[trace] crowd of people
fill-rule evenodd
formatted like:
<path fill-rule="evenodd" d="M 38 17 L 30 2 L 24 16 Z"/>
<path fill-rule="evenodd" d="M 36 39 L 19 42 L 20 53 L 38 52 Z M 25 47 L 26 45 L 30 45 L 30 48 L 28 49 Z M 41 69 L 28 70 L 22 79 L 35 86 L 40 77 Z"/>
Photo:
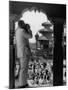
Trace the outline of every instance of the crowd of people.
<path fill-rule="evenodd" d="M 43 86 L 44 85 L 45 86 L 50 85 L 48 86 L 53 85 L 53 62 L 51 61 L 49 62 L 45 60 L 44 62 L 40 62 L 42 61 L 40 59 L 36 60 L 36 58 L 34 61 L 30 61 L 29 64 L 28 75 L 29 75 L 28 79 L 30 86 L 34 86 L 32 87 L 37 86 Z"/>

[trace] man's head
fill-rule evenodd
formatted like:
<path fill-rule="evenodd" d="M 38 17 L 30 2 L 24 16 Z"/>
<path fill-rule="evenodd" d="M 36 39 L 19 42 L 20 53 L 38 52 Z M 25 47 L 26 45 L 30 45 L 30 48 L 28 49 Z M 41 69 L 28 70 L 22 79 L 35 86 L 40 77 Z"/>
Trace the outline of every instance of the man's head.
<path fill-rule="evenodd" d="M 25 24 L 25 28 L 26 32 L 29 32 L 30 29 L 30 25 L 29 24 Z"/>
<path fill-rule="evenodd" d="M 23 20 L 19 20 L 18 22 L 18 26 L 21 28 L 24 28 L 25 26 L 25 24 Z"/>
<path fill-rule="evenodd" d="M 30 29 L 30 26 L 31 25 L 27 24 L 25 25 L 26 29 Z"/>

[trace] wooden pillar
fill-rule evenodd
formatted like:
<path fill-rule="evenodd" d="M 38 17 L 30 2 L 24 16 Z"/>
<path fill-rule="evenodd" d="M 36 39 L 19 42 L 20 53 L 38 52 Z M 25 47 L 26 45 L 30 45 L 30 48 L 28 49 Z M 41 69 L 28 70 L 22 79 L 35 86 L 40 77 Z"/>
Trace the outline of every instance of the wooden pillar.
<path fill-rule="evenodd" d="M 10 25 L 9 38 L 9 88 L 11 89 L 15 88 L 15 80 L 14 73 L 15 61 L 15 48 L 13 42 L 14 35 L 15 27 L 15 23 L 12 19 L 12 21 L 10 21 Z"/>
<path fill-rule="evenodd" d="M 59 19 L 55 19 L 54 22 L 54 51 L 53 64 L 53 85 L 56 86 L 62 86 L 63 84 L 63 53 L 62 40 L 63 26 L 63 22 L 61 18 L 61 20 Z"/>

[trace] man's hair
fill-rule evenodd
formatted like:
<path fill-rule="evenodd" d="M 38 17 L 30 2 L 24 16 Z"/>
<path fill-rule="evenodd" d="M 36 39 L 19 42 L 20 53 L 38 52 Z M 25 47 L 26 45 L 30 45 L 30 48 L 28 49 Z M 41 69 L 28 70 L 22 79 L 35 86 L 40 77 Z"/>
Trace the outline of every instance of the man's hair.
<path fill-rule="evenodd" d="M 25 24 L 25 29 L 27 33 L 29 32 L 28 29 L 30 29 L 30 25 L 29 24 Z"/>
<path fill-rule="evenodd" d="M 19 20 L 18 22 L 18 26 L 21 28 L 24 28 L 25 26 L 25 24 L 23 20 Z"/>
<path fill-rule="evenodd" d="M 31 25 L 27 24 L 24 26 L 28 29 L 30 29 L 30 26 Z"/>

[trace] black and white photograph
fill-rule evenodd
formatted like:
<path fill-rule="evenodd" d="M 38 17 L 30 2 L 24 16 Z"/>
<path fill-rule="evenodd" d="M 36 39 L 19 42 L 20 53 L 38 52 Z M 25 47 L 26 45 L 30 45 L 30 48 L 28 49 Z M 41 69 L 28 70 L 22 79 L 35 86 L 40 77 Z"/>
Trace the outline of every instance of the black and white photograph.
<path fill-rule="evenodd" d="M 57 4 L 34 2 L 20 1 L 12 1 L 10 0 L 9 3 L 9 88 L 11 89 L 24 88 L 28 88 L 45 87 L 62 86 L 66 86 L 66 4 Z"/>

